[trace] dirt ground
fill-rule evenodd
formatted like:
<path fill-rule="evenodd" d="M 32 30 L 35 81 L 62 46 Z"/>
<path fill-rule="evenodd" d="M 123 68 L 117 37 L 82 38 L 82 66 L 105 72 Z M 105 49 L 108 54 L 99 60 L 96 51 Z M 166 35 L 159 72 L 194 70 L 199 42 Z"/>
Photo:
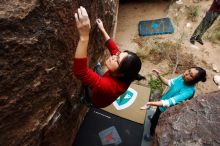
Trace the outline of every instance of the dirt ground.
<path fill-rule="evenodd" d="M 123 3 L 119 5 L 117 28 L 115 40 L 119 47 L 123 50 L 127 49 L 136 52 L 142 59 L 142 67 L 141 74 L 145 76 L 149 79 L 149 75 L 152 74 L 152 69 L 156 68 L 165 73 L 167 78 L 173 77 L 181 73 L 185 70 L 193 66 L 200 66 L 206 69 L 207 73 L 207 81 L 204 83 L 199 83 L 197 86 L 197 94 L 205 93 L 217 90 L 217 87 L 214 83 L 212 79 L 215 74 L 220 74 L 213 71 L 213 63 L 219 70 L 220 68 L 219 58 L 220 54 L 220 41 L 211 41 L 209 36 L 211 35 L 214 28 L 219 23 L 219 18 L 215 23 L 206 33 L 203 37 L 204 45 L 197 44 L 192 46 L 189 41 L 190 37 L 197 26 L 205 15 L 205 13 L 211 5 L 212 0 L 200 0 L 196 1 L 188 0 L 182 0 L 183 4 L 177 4 L 176 1 L 171 2 L 165 1 L 153 1 L 135 2 Z M 138 23 L 139 21 L 163 18 L 168 16 L 171 20 L 174 27 L 174 34 L 159 35 L 147 37 L 140 37 L 138 34 Z M 195 20 L 189 19 L 189 9 L 193 6 L 198 6 L 198 12 L 199 16 Z M 147 85 L 149 81 L 143 81 L 140 83 Z M 177 68 L 175 71 L 176 65 L 178 64 Z"/>

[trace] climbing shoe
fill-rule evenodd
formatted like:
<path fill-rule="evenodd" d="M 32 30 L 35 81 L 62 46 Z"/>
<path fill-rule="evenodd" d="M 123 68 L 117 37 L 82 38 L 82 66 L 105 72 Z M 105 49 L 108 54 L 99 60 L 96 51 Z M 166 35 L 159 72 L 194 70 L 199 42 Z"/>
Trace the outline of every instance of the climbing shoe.
<path fill-rule="evenodd" d="M 202 40 L 199 36 L 192 36 L 190 39 L 190 43 L 194 45 L 195 43 L 195 41 L 201 44 L 202 46 L 204 44 Z"/>
<path fill-rule="evenodd" d="M 203 41 L 202 40 L 199 36 L 198 38 L 197 36 L 196 41 L 202 45 L 204 45 Z"/>
<path fill-rule="evenodd" d="M 196 37 L 194 36 L 190 38 L 190 43 L 194 45 L 195 43 Z"/>

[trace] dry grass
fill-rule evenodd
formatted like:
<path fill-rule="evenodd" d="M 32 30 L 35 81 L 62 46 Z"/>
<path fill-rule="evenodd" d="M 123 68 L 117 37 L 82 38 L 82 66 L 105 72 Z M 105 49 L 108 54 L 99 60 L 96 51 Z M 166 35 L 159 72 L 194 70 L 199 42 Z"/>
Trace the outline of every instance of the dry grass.
<path fill-rule="evenodd" d="M 151 49 L 147 57 L 148 60 L 155 64 L 157 64 L 164 60 L 164 59 L 168 59 L 174 54 L 176 54 L 176 49 L 179 49 L 179 44 L 175 42 L 169 41 L 159 42 L 155 41 L 157 42 L 152 43 Z"/>
<path fill-rule="evenodd" d="M 206 35 L 206 38 L 213 43 L 216 43 L 220 41 L 220 21 L 216 20 L 213 26 L 214 27 L 211 27 L 210 31 L 209 29 Z"/>
<path fill-rule="evenodd" d="M 149 37 L 141 37 L 137 36 L 137 37 L 133 39 L 133 43 L 134 41 L 139 47 L 139 48 L 136 53 L 142 60 L 146 58 L 148 56 L 150 48 L 148 47 L 149 45 L 148 41 L 149 43 Z"/>
<path fill-rule="evenodd" d="M 138 49 L 136 53 L 140 58 L 141 60 L 145 59 L 148 55 L 148 53 L 143 49 Z"/>
<path fill-rule="evenodd" d="M 179 59 L 177 67 L 175 71 L 175 73 L 182 73 L 186 70 L 192 67 L 196 66 L 194 62 L 193 55 L 191 54 L 179 54 Z M 172 54 L 170 57 L 171 60 L 170 67 L 173 68 L 173 64 L 177 63 L 176 62 L 176 56 Z"/>
<path fill-rule="evenodd" d="M 188 7 L 188 19 L 194 22 L 196 22 L 199 15 L 200 7 L 198 6 L 192 6 Z"/>
<path fill-rule="evenodd" d="M 182 50 L 181 45 L 182 37 L 178 40 L 172 40 L 174 41 L 168 40 L 166 40 L 154 37 L 149 41 L 149 38 L 138 38 L 134 39 L 134 43 L 135 42 L 139 45 L 140 49 L 137 51 L 137 55 L 142 59 L 145 59 L 156 65 L 160 63 L 164 60 L 168 60 L 169 62 L 170 70 L 173 70 L 177 65 L 176 73 L 181 73 L 187 69 L 192 67 L 195 66 L 193 58 L 193 55 L 189 54 L 180 54 L 181 50 Z"/>

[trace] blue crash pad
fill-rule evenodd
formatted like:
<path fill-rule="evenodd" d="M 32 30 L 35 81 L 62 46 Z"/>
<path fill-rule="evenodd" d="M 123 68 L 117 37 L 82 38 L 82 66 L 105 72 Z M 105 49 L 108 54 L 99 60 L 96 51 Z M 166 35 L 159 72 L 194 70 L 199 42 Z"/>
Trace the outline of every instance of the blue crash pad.
<path fill-rule="evenodd" d="M 170 18 L 160 18 L 162 19 L 157 19 L 144 21 L 140 21 L 138 25 L 138 29 L 140 37 L 141 36 L 147 36 L 163 34 L 170 34 L 174 32 L 174 29 L 171 21 Z"/>

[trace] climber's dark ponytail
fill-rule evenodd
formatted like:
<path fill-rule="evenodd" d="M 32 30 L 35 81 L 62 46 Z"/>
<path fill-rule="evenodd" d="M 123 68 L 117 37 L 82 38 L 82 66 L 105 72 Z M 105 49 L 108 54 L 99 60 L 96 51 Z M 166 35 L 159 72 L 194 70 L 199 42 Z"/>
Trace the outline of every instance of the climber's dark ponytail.
<path fill-rule="evenodd" d="M 140 81 L 140 80 L 144 80 L 147 79 L 143 76 L 139 74 L 138 74 L 136 78 L 134 79 Z"/>

